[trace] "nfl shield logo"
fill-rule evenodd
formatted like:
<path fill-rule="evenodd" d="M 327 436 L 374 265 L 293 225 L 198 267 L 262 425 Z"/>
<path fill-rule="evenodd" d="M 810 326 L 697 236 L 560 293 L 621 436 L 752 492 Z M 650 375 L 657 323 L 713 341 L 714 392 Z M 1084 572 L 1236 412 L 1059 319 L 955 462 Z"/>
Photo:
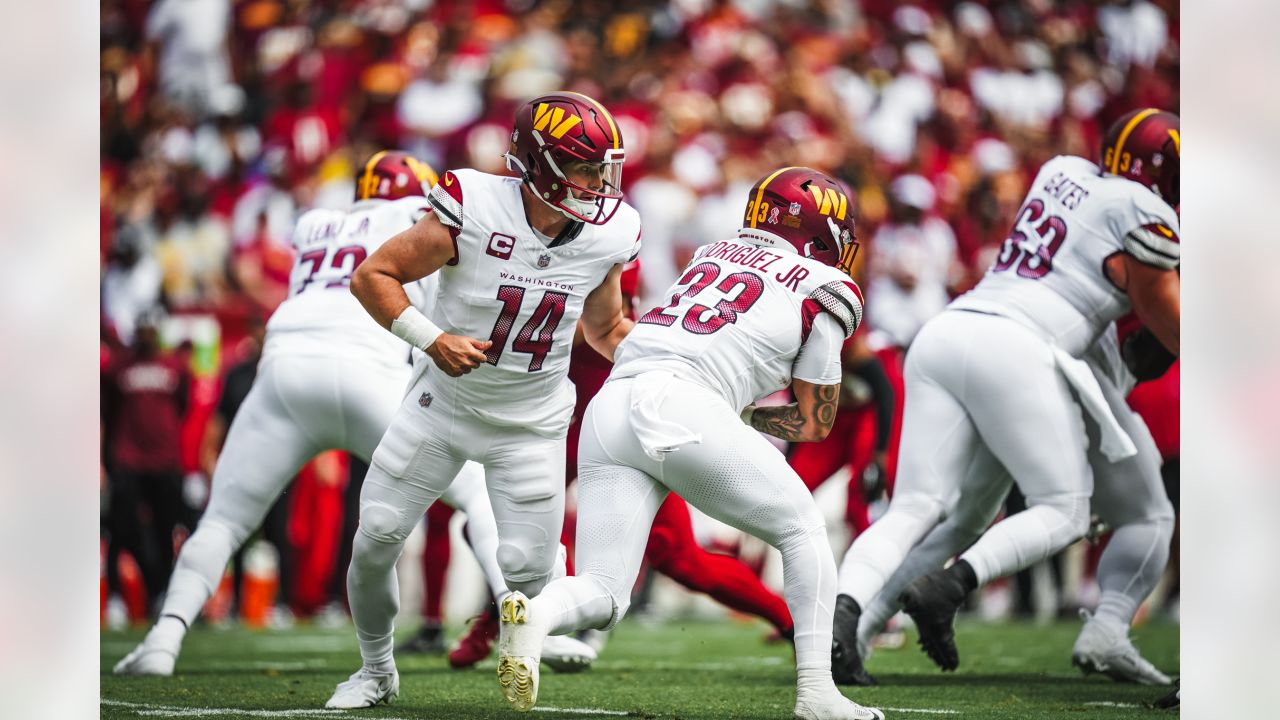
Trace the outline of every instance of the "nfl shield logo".
<path fill-rule="evenodd" d="M 551 261 L 551 254 L 545 253 L 538 258 L 537 265 L 540 268 L 544 268 L 548 267 Z"/>
<path fill-rule="evenodd" d="M 801 211 L 801 204 L 798 202 L 792 202 L 789 206 L 789 214 L 793 216 L 799 215 Z"/>
<path fill-rule="evenodd" d="M 418 404 L 423 408 L 428 408 L 431 404 L 433 400 L 432 394 L 428 392 L 423 392 L 418 400 Z"/>

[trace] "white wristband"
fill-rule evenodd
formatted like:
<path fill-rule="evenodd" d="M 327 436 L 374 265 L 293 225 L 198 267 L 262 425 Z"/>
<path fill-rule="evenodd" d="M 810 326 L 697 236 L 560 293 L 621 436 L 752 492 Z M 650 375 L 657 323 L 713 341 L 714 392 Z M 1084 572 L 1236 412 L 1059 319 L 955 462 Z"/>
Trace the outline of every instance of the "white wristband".
<path fill-rule="evenodd" d="M 757 408 L 754 404 L 750 404 L 742 410 L 740 416 L 743 422 L 748 426 L 752 426 L 752 418 Z"/>
<path fill-rule="evenodd" d="M 391 324 L 391 332 L 414 347 L 424 351 L 436 341 L 443 331 L 411 304 Z"/>

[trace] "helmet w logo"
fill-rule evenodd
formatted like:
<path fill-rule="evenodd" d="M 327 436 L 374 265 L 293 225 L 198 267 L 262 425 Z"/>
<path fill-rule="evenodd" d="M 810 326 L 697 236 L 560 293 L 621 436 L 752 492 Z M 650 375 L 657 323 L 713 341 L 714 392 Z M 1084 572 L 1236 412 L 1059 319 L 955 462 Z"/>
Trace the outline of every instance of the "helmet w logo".
<path fill-rule="evenodd" d="M 546 103 L 540 103 L 537 107 L 534 114 L 534 130 L 540 132 L 549 129 L 549 133 L 553 138 L 560 139 L 570 130 L 582 122 L 582 118 L 575 114 L 570 114 L 565 118 L 565 110 L 561 107 L 551 107 Z"/>
<path fill-rule="evenodd" d="M 821 214 L 829 216 L 834 212 L 837 218 L 842 221 L 846 218 L 847 206 L 847 198 L 843 193 L 831 188 L 821 189 L 814 183 L 810 183 L 808 189 L 814 198 Z"/>

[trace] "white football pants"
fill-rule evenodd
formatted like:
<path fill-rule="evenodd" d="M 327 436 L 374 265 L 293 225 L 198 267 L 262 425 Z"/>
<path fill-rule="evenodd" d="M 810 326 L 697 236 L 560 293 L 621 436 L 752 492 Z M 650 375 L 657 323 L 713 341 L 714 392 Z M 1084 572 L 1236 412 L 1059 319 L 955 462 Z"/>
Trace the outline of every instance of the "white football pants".
<path fill-rule="evenodd" d="M 1114 531 L 1099 561 L 1098 576 L 1101 595 L 1096 615 L 1129 626 L 1139 605 L 1152 592 L 1167 563 L 1175 515 L 1163 485 L 1160 454 L 1144 421 L 1128 407 L 1124 393 L 1104 371 L 1093 373 L 1114 416 L 1138 448 L 1137 455 L 1111 463 L 1098 448 L 1096 424 L 1087 420 L 1090 444 L 1087 456 L 1094 478 L 1093 511 Z M 905 586 L 920 576 L 941 568 L 945 562 L 975 542 L 995 519 L 1014 480 L 988 453 L 971 467 L 971 475 L 965 479 L 957 509 L 915 546 L 869 607 L 865 607 L 859 627 L 859 641 L 865 648 L 899 609 L 898 596 Z"/>
<path fill-rule="evenodd" d="M 269 509 L 304 463 L 323 451 L 340 448 L 368 463 L 404 392 L 410 368 L 391 367 L 355 358 L 277 355 L 263 357 L 253 386 L 231 424 L 213 475 L 210 499 L 197 528 L 181 549 L 161 614 L 176 616 L 189 628 L 218 584 L 230 558 L 259 526 Z M 471 463 L 444 501 L 467 514 L 473 549 L 492 585 L 501 587 L 502 577 L 496 561 L 496 530 L 485 489 L 482 467 Z"/>
<path fill-rule="evenodd" d="M 353 544 L 351 563 L 347 578 L 348 596 L 365 666 L 376 670 L 391 667 L 393 621 L 400 605 L 395 564 L 412 529 L 430 504 L 450 490 L 461 469 L 471 460 L 483 465 L 497 541 L 495 556 L 504 586 L 494 597 L 512 589 L 534 597 L 550 579 L 556 562 L 564 514 L 565 436 L 549 438 L 522 428 L 490 424 L 469 409 L 453 405 L 446 380 L 438 386 L 432 381 L 443 374 L 433 367 L 416 381 L 403 400 L 375 452 L 361 492 L 359 526 Z"/>
<path fill-rule="evenodd" d="M 841 566 L 840 590 L 866 608 L 901 564 L 909 550 L 955 508 L 967 478 L 981 473 L 991 457 L 1009 471 L 1027 499 L 1028 509 L 997 524 L 964 554 L 982 584 L 1042 560 L 1084 535 L 1088 526 L 1092 477 L 1086 457 L 1087 439 L 1081 408 L 1058 370 L 1051 347 L 1031 331 L 1006 318 L 950 309 L 928 322 L 916 338 L 906 358 L 904 420 L 896 489 L 887 513 L 854 541 Z"/>
<path fill-rule="evenodd" d="M 635 378 L 610 380 L 592 401 L 583 420 L 579 459 L 576 576 L 554 580 L 533 603 L 531 612 L 551 621 L 551 634 L 563 634 L 581 628 L 610 628 L 626 614 L 655 514 L 671 490 L 708 515 L 762 539 L 780 550 L 784 565 L 784 596 L 795 622 L 795 643 L 798 669 L 830 684 L 830 653 L 835 591 L 835 566 L 821 514 L 803 482 L 787 464 L 783 455 L 755 430 L 745 425 L 719 394 L 662 373 L 648 373 Z M 637 435 L 642 433 L 633 406 L 646 392 L 659 424 L 687 438 L 700 436 L 700 442 L 682 445 L 659 461 L 646 454 Z"/>

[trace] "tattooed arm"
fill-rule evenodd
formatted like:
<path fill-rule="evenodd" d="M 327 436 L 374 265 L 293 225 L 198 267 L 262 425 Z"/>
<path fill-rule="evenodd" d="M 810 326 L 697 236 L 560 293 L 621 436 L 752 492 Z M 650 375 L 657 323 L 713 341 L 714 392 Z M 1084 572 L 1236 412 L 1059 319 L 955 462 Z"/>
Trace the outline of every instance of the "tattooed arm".
<path fill-rule="evenodd" d="M 757 430 L 789 442 L 820 441 L 827 436 L 835 418 L 839 394 L 840 385 L 818 385 L 797 379 L 792 381 L 792 389 L 797 401 L 784 406 L 760 407 L 755 409 L 750 418 L 750 425 Z"/>

